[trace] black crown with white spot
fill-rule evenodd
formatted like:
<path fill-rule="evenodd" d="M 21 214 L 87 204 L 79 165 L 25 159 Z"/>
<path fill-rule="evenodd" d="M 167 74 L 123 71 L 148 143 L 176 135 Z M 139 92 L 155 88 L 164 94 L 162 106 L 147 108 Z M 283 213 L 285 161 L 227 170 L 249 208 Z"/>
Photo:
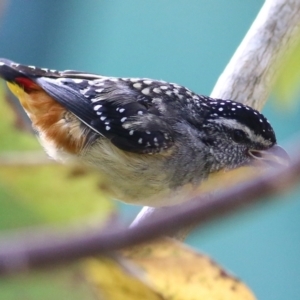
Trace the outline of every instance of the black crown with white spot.
<path fill-rule="evenodd" d="M 265 139 L 270 141 L 273 145 L 276 143 L 276 139 L 274 131 L 269 122 L 262 114 L 250 107 L 234 101 L 230 100 L 221 100 L 211 99 L 210 103 L 211 107 L 211 110 L 208 117 L 214 119 L 222 117 L 224 118 L 233 119 L 251 129 L 255 134 L 260 135 Z"/>

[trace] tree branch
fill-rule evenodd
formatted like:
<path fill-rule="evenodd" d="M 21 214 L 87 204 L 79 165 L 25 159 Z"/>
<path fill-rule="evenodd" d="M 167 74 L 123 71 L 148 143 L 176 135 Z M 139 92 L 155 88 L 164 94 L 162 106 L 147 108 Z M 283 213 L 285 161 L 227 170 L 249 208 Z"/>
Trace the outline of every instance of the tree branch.
<path fill-rule="evenodd" d="M 276 78 L 276 72 L 283 60 L 299 39 L 300 29 L 300 2 L 297 0 L 266 0 L 263 6 L 248 32 L 222 74 L 219 78 L 211 94 L 212 97 L 224 99 L 232 99 L 251 106 L 256 109 L 261 110 L 265 103 L 269 95 L 273 83 Z"/>
<path fill-rule="evenodd" d="M 300 156 L 292 160 L 291 166 L 284 169 L 279 169 L 260 178 L 239 185 L 215 195 L 209 199 L 199 196 L 182 205 L 171 207 L 166 210 L 162 210 L 153 218 L 145 220 L 136 227 L 106 230 L 101 233 L 98 228 L 88 230 L 84 232 L 71 229 L 59 232 L 48 229 L 42 229 L 12 233 L 7 234 L 7 238 L 1 236 L 0 241 L 0 275 L 5 275 L 17 272 L 26 271 L 30 269 L 69 263 L 80 258 L 93 255 L 108 254 L 112 251 L 131 246 L 164 235 L 173 233 L 183 228 L 195 224 L 202 224 L 224 214 L 249 205 L 258 202 L 260 198 L 282 193 L 297 182 L 300 177 Z M 294 149 L 299 149 L 299 145 Z"/>
<path fill-rule="evenodd" d="M 288 55 L 295 43 L 300 37 L 300 1 L 296 0 L 266 0 L 262 8 L 245 37 L 217 82 L 211 94 L 211 97 L 223 99 L 231 99 L 245 104 L 251 106 L 256 109 L 261 110 L 265 103 L 268 97 L 278 69 L 284 56 Z M 157 213 L 159 216 L 161 208 L 152 208 L 144 207 L 140 212 L 134 221 L 131 226 L 138 226 L 140 222 L 153 218 Z M 192 228 L 179 232 L 171 236 L 183 240 Z"/>

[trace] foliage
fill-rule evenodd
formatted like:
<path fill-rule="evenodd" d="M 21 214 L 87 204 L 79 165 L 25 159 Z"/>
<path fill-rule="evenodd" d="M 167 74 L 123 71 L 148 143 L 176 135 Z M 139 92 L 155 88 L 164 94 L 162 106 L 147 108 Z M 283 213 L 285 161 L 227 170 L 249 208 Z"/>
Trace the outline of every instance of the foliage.
<path fill-rule="evenodd" d="M 164 238 L 128 249 L 122 251 L 123 257 L 118 257 L 117 261 L 107 258 L 89 259 L 85 267 L 88 279 L 96 289 L 100 300 L 103 295 L 106 300 L 130 299 L 135 300 L 143 299 L 156 300 L 191 300 L 195 299 L 202 300 L 220 300 L 224 299 L 253 300 L 255 299 L 252 293 L 243 283 L 226 272 L 206 255 L 200 254 L 178 242 L 168 238 Z"/>
<path fill-rule="evenodd" d="M 65 224 L 71 221 L 87 219 L 82 225 L 90 225 L 95 222 L 99 227 L 102 222 L 114 212 L 114 206 L 101 192 L 99 185 L 99 178 L 94 174 L 73 166 L 69 167 L 47 162 L 32 165 L 28 164 L 28 159 L 37 157 L 42 150 L 36 139 L 31 133 L 23 132 L 16 128 L 15 124 L 20 124 L 18 114 L 11 108 L 6 100 L 4 86 L 1 84 L 0 95 L 1 108 L 0 113 L 0 158 L 5 157 L 0 168 L 0 229 L 14 229 L 36 225 L 53 224 Z M 0 299 L 12 300 L 23 299 L 35 300 L 42 299 L 93 299 L 91 290 L 86 286 L 77 266 L 29 273 L 23 275 L 1 279 L 0 284 Z M 16 156 L 18 162 L 10 164 L 9 159 Z"/>

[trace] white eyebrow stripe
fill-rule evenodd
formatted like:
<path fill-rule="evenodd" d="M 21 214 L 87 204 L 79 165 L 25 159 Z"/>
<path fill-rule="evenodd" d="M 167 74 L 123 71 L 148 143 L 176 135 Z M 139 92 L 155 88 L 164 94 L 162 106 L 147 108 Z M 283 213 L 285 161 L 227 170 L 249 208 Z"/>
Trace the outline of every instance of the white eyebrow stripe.
<path fill-rule="evenodd" d="M 234 129 L 239 129 L 244 131 L 252 141 L 259 143 L 263 145 L 270 146 L 271 144 L 272 143 L 268 140 L 267 140 L 260 135 L 258 135 L 252 130 L 250 128 L 234 119 L 229 119 L 220 117 L 216 119 L 211 119 L 211 122 L 226 126 L 226 127 Z"/>

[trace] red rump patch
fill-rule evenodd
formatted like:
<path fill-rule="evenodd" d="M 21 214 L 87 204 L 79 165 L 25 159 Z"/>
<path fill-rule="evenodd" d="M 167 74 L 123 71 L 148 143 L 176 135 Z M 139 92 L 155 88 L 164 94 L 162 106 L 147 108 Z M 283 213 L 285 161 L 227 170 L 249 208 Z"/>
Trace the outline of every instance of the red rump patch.
<path fill-rule="evenodd" d="M 16 78 L 15 79 L 16 83 L 23 87 L 25 91 L 26 92 L 28 93 L 34 90 L 36 90 L 40 89 L 39 86 L 30 79 L 25 77 L 18 77 Z"/>

